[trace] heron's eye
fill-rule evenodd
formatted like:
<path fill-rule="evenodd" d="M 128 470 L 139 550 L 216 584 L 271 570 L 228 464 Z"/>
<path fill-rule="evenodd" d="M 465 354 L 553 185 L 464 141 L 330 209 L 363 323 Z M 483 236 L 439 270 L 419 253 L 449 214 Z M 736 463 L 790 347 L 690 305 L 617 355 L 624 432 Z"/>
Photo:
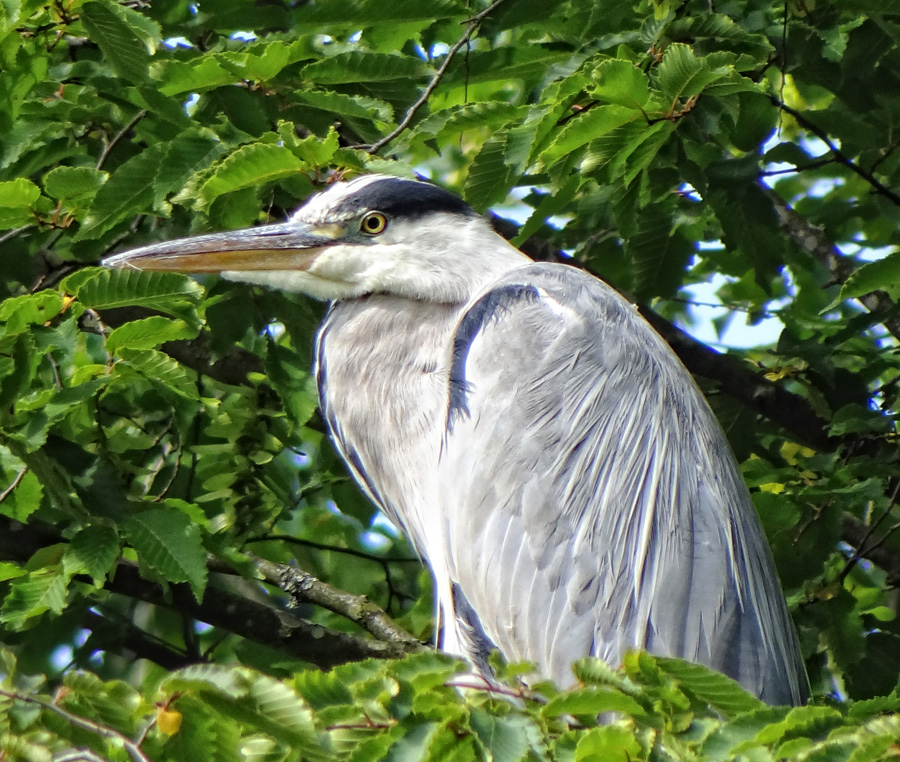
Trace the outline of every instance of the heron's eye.
<path fill-rule="evenodd" d="M 387 228 L 387 218 L 382 214 L 378 212 L 369 212 L 361 219 L 361 231 L 366 234 L 373 236 L 381 233 Z"/>

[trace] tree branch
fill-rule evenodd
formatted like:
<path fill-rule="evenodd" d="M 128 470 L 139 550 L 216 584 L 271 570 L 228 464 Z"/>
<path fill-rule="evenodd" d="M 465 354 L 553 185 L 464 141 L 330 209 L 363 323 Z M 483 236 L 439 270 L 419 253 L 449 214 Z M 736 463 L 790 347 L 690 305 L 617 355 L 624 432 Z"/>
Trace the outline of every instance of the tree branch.
<path fill-rule="evenodd" d="M 374 154 L 405 131 L 418 111 L 427 101 L 442 79 L 454 57 L 461 47 L 467 43 L 486 17 L 507 0 L 496 0 L 490 6 L 473 17 L 466 22 L 467 26 L 465 33 L 448 51 L 443 62 L 417 101 L 410 106 L 402 120 L 393 131 L 367 148 L 367 153 Z M 358 149 L 365 146 L 357 146 Z"/>
<path fill-rule="evenodd" d="M 800 247 L 825 267 L 832 275 L 835 281 L 841 284 L 845 283 L 857 268 L 856 264 L 840 252 L 826 236 L 822 230 L 812 225 L 792 208 L 772 189 L 759 182 L 761 189 L 770 200 L 778 217 L 781 229 Z M 883 323 L 891 334 L 900 341 L 900 317 L 896 313 L 897 304 L 883 291 L 875 291 L 857 298 L 859 302 L 870 312 L 887 315 Z"/>
<path fill-rule="evenodd" d="M 790 115 L 805 129 L 813 134 L 825 143 L 838 161 L 862 178 L 880 193 L 900 207 L 900 196 L 877 180 L 872 173 L 863 169 L 837 147 L 826 131 L 818 127 L 801 112 L 787 105 L 775 95 L 771 95 L 770 98 L 773 104 L 781 110 Z"/>
<path fill-rule="evenodd" d="M 152 762 L 133 740 L 116 730 L 79 716 L 64 709 L 54 702 L 14 691 L 0 689 L 0 695 L 19 702 L 34 704 L 47 711 L 55 713 L 74 726 L 121 744 L 135 762 Z"/>
<path fill-rule="evenodd" d="M 358 661 L 369 658 L 396 658 L 409 653 L 409 649 L 398 644 L 398 640 L 382 641 L 343 632 L 309 622 L 290 611 L 255 601 L 209 584 L 202 602 L 197 601 L 187 585 L 164 586 L 145 580 L 140 574 L 136 563 L 120 560 L 112 577 L 103 588 L 107 591 L 173 610 L 254 642 L 276 649 L 319 667 L 327 669 L 350 661 Z M 25 564 L 39 549 L 62 542 L 62 538 L 52 532 L 0 516 L 0 559 Z"/>
<path fill-rule="evenodd" d="M 277 563 L 249 554 L 264 579 L 290 595 L 296 602 L 310 603 L 339 614 L 356 623 L 380 641 L 394 645 L 404 653 L 412 653 L 428 650 L 427 646 L 398 626 L 383 610 L 363 596 L 354 595 L 330 585 L 295 567 Z"/>

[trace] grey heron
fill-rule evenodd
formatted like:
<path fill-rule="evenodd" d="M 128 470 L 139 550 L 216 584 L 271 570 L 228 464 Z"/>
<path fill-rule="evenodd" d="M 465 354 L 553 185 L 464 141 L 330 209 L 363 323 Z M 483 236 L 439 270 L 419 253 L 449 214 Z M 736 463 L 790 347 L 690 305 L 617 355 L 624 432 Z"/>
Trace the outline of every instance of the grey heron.
<path fill-rule="evenodd" d="M 770 704 L 801 704 L 808 698 L 808 686 L 796 636 L 758 518 L 724 434 L 686 368 L 626 299 L 599 280 L 569 265 L 535 263 L 498 235 L 463 201 L 433 184 L 372 174 L 332 185 L 302 206 L 287 222 L 160 243 L 111 256 L 104 265 L 152 270 L 219 273 L 226 279 L 307 294 L 332 303 L 316 337 L 315 362 L 322 411 L 335 444 L 357 482 L 380 509 L 405 531 L 433 574 L 443 648 L 487 673 L 487 655 L 495 648 L 508 660 L 533 662 L 540 675 L 569 686 L 573 659 L 594 654 L 617 666 L 632 647 L 703 663 L 727 675 Z"/>

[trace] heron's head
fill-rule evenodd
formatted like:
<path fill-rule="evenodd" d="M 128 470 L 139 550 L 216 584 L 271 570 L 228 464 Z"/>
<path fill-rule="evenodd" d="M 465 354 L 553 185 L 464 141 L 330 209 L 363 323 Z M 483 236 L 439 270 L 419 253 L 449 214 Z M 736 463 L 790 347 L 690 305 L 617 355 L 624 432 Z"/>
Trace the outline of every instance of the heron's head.
<path fill-rule="evenodd" d="M 372 175 L 334 184 L 312 198 L 285 223 L 163 242 L 114 255 L 102 261 L 105 266 L 193 273 L 218 273 L 227 279 L 303 293 L 325 300 L 347 299 L 373 293 L 385 293 L 440 302 L 463 302 L 483 283 L 529 260 L 494 232 L 464 201 L 436 186 L 422 182 L 378 175 Z"/>

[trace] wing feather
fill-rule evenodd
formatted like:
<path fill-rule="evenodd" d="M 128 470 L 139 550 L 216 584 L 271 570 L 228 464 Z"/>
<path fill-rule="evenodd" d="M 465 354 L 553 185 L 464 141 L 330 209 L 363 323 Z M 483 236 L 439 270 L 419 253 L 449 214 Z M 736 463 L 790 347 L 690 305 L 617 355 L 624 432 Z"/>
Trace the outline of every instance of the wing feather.
<path fill-rule="evenodd" d="M 617 665 L 632 646 L 699 661 L 727 673 L 771 703 L 798 703 L 805 698 L 805 681 L 796 640 L 758 520 L 722 431 L 686 370 L 630 304 L 600 282 L 570 267 L 532 264 L 511 272 L 473 302 L 462 318 L 453 348 L 452 395 L 438 471 L 438 513 L 446 518 L 444 544 L 452 582 L 462 590 L 488 639 L 509 658 L 536 661 L 541 672 L 564 684 L 571 682 L 570 661 L 591 652 Z"/>

